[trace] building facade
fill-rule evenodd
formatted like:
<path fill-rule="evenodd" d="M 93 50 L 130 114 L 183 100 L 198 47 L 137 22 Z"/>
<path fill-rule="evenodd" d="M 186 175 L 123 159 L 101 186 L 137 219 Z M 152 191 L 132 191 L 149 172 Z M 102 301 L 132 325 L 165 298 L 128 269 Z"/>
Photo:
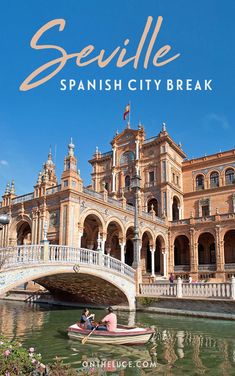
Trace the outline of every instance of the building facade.
<path fill-rule="evenodd" d="M 38 244 L 46 237 L 53 244 L 61 244 L 100 250 L 132 266 L 133 259 L 134 209 L 134 195 L 131 185 L 133 177 L 137 174 L 141 177 L 141 188 L 138 195 L 140 253 L 139 262 L 144 281 L 156 278 L 168 277 L 169 273 L 185 277 L 191 275 L 194 280 L 213 278 L 224 280 L 235 274 L 235 149 L 195 159 L 188 160 L 180 144 L 176 144 L 169 135 L 164 123 L 162 129 L 156 137 L 146 139 L 144 127 L 140 124 L 135 131 L 128 126 L 122 133 L 116 134 L 111 143 L 112 150 L 102 154 L 97 148 L 90 162 L 92 169 L 90 186 L 84 187 L 77 164 L 72 140 L 68 146 L 68 152 L 64 160 L 64 169 L 59 184 L 51 151 L 40 172 L 33 192 L 22 196 L 16 196 L 14 183 L 7 185 L 0 209 L 0 214 L 8 214 L 11 222 L 0 230 L 0 246 L 4 247 L 25 244 Z"/>

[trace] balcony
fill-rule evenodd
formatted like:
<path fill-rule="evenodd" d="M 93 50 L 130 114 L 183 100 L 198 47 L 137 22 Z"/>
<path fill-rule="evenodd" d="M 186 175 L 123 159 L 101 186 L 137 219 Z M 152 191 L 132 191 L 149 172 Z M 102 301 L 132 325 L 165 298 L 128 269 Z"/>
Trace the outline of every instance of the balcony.
<path fill-rule="evenodd" d="M 190 271 L 190 265 L 175 265 L 174 267 L 174 271 L 177 272 L 186 271 Z"/>
<path fill-rule="evenodd" d="M 235 271 L 235 263 L 227 263 L 229 264 L 225 264 L 224 268 L 225 266 L 225 270 L 230 270 L 228 271 L 233 270 Z"/>
<path fill-rule="evenodd" d="M 154 181 L 150 181 L 145 183 L 144 187 L 146 188 L 150 188 L 156 186 L 157 185 L 157 181 L 155 179 Z"/>
<path fill-rule="evenodd" d="M 207 271 L 205 272 L 210 271 L 215 271 L 216 269 L 216 264 L 200 264 L 198 267 L 198 271 Z"/>

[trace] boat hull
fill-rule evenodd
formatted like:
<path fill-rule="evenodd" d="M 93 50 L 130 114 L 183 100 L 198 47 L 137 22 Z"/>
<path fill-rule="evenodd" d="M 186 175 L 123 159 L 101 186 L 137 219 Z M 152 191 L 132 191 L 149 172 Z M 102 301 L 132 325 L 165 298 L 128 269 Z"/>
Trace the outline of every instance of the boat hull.
<path fill-rule="evenodd" d="M 115 332 L 101 331 L 97 330 L 93 332 L 89 338 L 87 339 L 86 343 L 96 344 L 129 345 L 141 345 L 146 343 L 150 340 L 154 333 L 154 330 L 147 328 L 132 328 L 128 329 L 127 327 L 119 328 Z M 75 324 L 68 328 L 68 334 L 69 338 L 76 340 L 82 341 L 83 338 L 88 336 L 90 332 L 81 328 Z"/>

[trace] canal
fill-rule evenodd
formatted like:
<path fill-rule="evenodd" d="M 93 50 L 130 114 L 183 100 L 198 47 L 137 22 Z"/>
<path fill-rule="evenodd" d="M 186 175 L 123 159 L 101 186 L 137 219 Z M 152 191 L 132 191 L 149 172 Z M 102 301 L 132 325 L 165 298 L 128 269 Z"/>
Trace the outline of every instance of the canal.
<path fill-rule="evenodd" d="M 81 310 L 77 309 L 44 305 L 30 305 L 20 302 L 0 301 L 0 331 L 9 338 L 17 338 L 27 347 L 34 346 L 42 355 L 44 363 L 51 362 L 57 355 L 66 363 L 79 370 L 87 366 L 93 370 L 94 364 L 100 364 L 99 375 L 120 375 L 124 376 L 135 375 L 162 375 L 166 376 L 183 375 L 193 375 L 220 376 L 235 375 L 235 323 L 228 321 L 190 318 L 179 316 L 172 316 L 142 313 L 132 314 L 122 312 L 118 314 L 118 322 L 124 324 L 130 324 L 134 322 L 143 326 L 154 326 L 156 331 L 156 338 L 149 346 L 131 347 L 106 345 L 100 346 L 87 344 L 83 345 L 76 341 L 69 340 L 66 334 L 66 328 L 79 319 Z M 97 322 L 106 313 L 101 310 L 92 310 L 96 315 Z"/>

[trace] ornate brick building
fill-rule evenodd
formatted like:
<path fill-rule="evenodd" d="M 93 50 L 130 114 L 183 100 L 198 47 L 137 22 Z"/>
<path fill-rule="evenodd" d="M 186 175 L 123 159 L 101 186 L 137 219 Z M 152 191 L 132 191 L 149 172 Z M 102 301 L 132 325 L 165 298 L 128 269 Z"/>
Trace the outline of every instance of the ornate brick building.
<path fill-rule="evenodd" d="M 99 249 L 131 265 L 133 261 L 133 253 L 134 199 L 131 187 L 131 178 L 137 173 L 141 178 L 141 188 L 138 197 L 140 232 L 140 266 L 144 279 L 150 276 L 167 277 L 170 272 L 183 276 L 191 275 L 194 279 L 215 278 L 225 279 L 235 273 L 235 149 L 195 159 L 188 160 L 181 147 L 172 140 L 163 124 L 162 129 L 156 137 L 146 139 L 143 126 L 139 125 L 137 131 L 128 127 L 120 134 L 116 134 L 111 143 L 112 150 L 102 154 L 97 148 L 90 162 L 92 169 L 92 184 L 85 188 L 78 169 L 72 141 L 68 146 L 68 153 L 64 160 L 64 168 L 59 185 L 51 152 L 40 173 L 33 192 L 22 196 L 16 196 L 14 184 L 7 185 L 0 210 L 0 214 L 5 213 L 10 215 L 10 223 L 0 231 L 0 246 L 4 247 L 19 244 L 39 244 L 46 232 L 49 241 L 54 244 L 62 244 L 93 249 Z"/>

